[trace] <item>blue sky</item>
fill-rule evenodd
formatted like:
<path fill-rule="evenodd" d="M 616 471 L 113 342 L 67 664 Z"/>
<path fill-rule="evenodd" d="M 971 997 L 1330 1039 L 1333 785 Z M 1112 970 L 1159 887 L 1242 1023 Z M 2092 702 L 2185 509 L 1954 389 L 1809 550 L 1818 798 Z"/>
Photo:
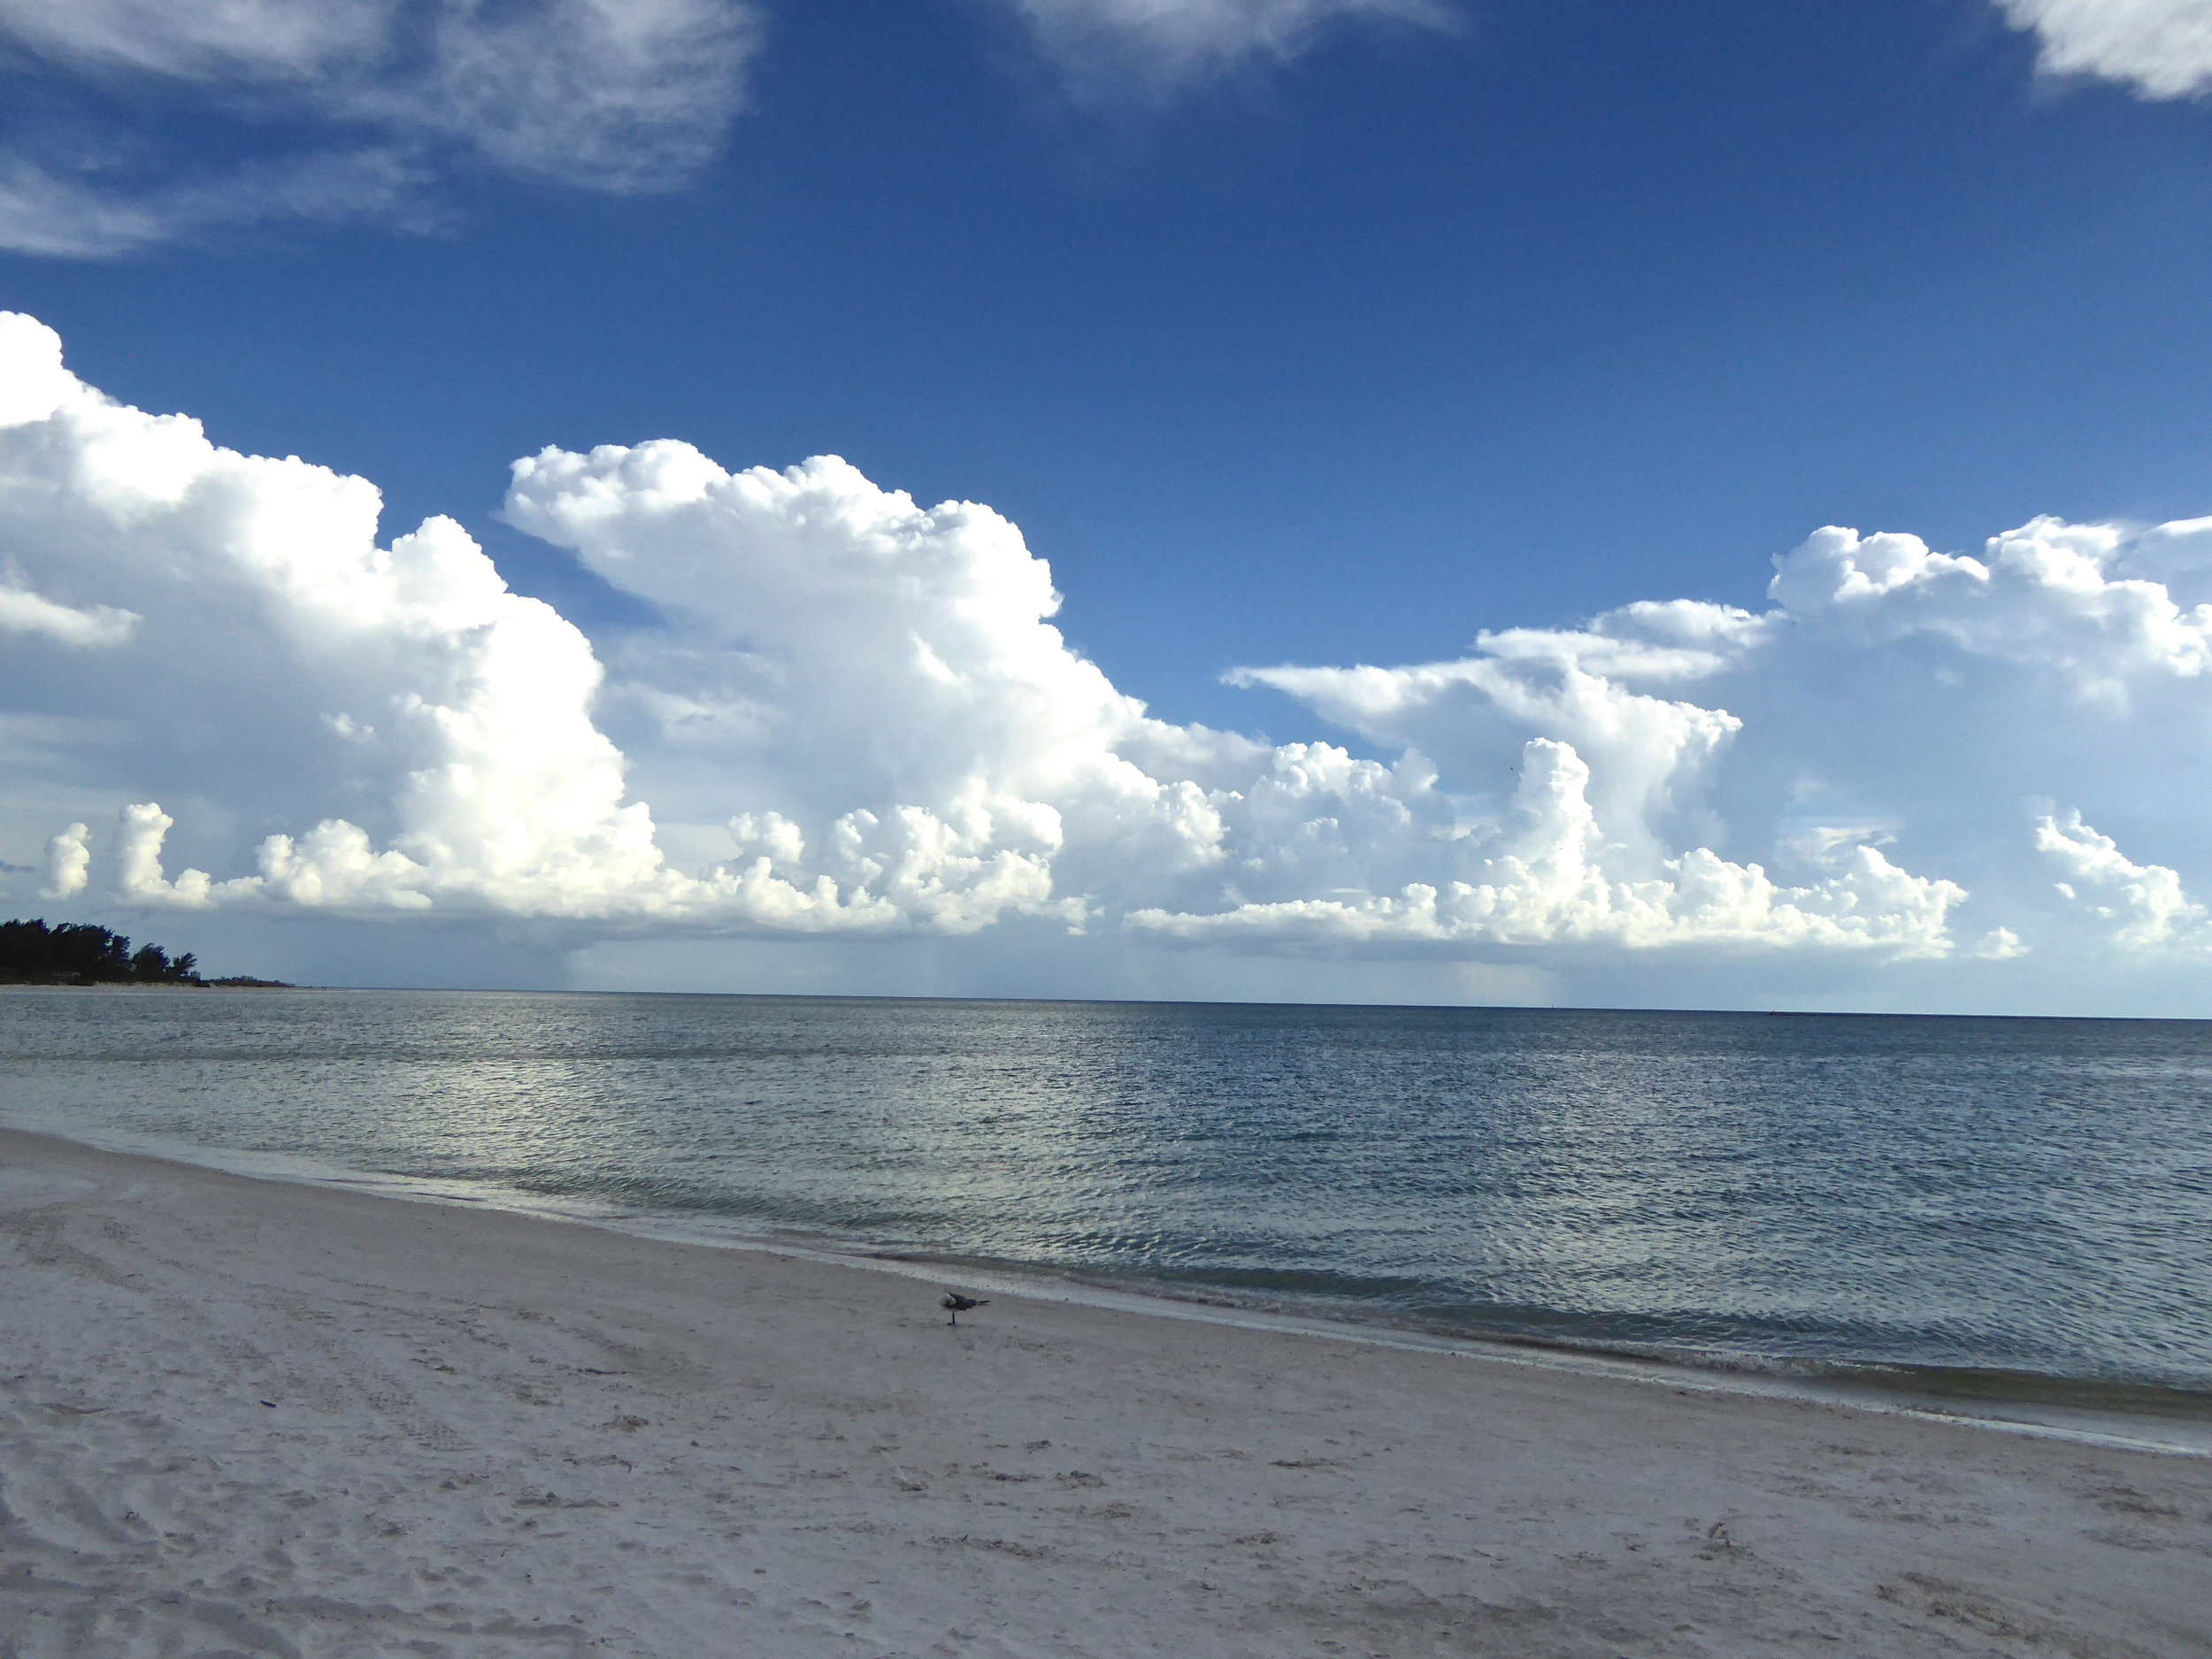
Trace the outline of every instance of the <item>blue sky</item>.
<path fill-rule="evenodd" d="M 837 452 L 919 498 L 987 500 L 1022 524 L 1072 601 L 1071 626 L 1118 680 L 1182 717 L 1250 719 L 1212 680 L 1234 662 L 1442 655 L 1500 621 L 1558 621 L 1660 590 L 1754 603 L 1770 557 L 1824 521 L 1911 528 L 1952 547 L 2033 512 L 2165 518 L 2200 510 L 2212 399 L 2207 112 L 2036 81 L 2033 44 L 1982 4 L 1491 6 L 1455 37 L 1343 24 L 1286 68 L 1075 108 L 993 19 L 961 6 L 827 4 L 776 12 L 748 114 L 695 187 L 638 199 L 473 180 L 442 234 L 273 230 L 101 263 L 10 261 L 9 300 L 59 328 L 86 379 L 142 407 L 190 409 L 234 448 L 303 457 L 375 479 L 403 523 L 438 511 L 492 528 L 509 459 L 538 447 L 680 436 L 735 465 Z M 492 551 L 518 584 L 590 602 L 503 537 Z"/>
<path fill-rule="evenodd" d="M 1430 664 L 1464 657 L 1484 629 L 1565 628 L 1631 602 L 1688 600 L 1765 611 L 1772 564 L 1824 524 L 1907 532 L 1954 554 L 2038 516 L 2138 528 L 2212 511 L 2205 461 L 2212 372 L 2212 110 L 2145 80 L 2142 34 L 2193 5 L 2116 0 L 2107 73 L 2048 73 L 2068 40 L 2034 4 L 1467 5 L 1409 21 L 1349 9 L 1286 48 L 1172 65 L 1137 31 L 1039 32 L 1087 5 L 831 4 L 748 12 L 741 112 L 698 118 L 708 160 L 660 168 L 648 190 L 531 163 L 449 124 L 405 154 L 421 177 L 396 205 L 194 224 L 178 193 L 401 129 L 389 116 L 311 120 L 227 58 L 119 68 L 104 47 L 42 36 L 32 7 L 0 4 L 0 36 L 15 40 L 4 155 L 129 200 L 150 226 L 131 246 L 0 256 L 0 303 L 58 331 L 75 375 L 128 406 L 196 415 L 219 445 L 366 476 L 384 492 L 387 538 L 437 512 L 460 520 L 516 590 L 548 599 L 614 664 L 663 630 L 670 600 L 607 577 L 609 554 L 547 541 L 503 521 L 509 462 L 540 450 L 678 438 L 733 470 L 840 454 L 882 488 L 991 504 L 1049 565 L 1066 642 L 1155 716 L 1396 763 L 1405 740 L 1273 682 L 1224 684 L 1238 667 Z M 2198 826 L 2156 790 L 2074 803 L 2055 762 L 2040 795 L 2008 775 L 2020 808 L 2139 824 L 2173 868 Z M 1621 965 L 1486 946 L 1471 952 L 1569 997 Z M 1881 1001 L 1874 955 L 1845 951 L 1805 996 Z M 1861 787 L 1851 809 L 1901 847 L 1948 809 L 1873 803 Z M 1685 824 L 1726 855 L 1771 860 L 1775 799 L 1758 830 Z M 145 796 L 151 780 L 88 768 L 86 821 Z M 73 213 L 31 201 L 6 218 L 19 248 Z M 1342 995 L 1394 972 L 1354 964 L 1314 972 Z M 775 955 L 772 929 L 685 949 Z M 1738 964 L 1712 981 L 1724 1001 L 1772 977 Z M 1962 864 L 1925 874 L 1985 893 L 1992 879 Z M 555 32 L 581 0 L 538 8 Z"/>

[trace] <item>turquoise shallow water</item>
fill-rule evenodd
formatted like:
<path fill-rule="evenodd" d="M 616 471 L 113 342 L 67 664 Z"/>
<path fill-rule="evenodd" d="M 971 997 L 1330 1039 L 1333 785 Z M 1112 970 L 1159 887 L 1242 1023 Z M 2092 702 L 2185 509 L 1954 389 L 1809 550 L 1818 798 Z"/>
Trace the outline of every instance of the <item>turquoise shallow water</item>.
<path fill-rule="evenodd" d="M 1455 1332 L 1778 1363 L 1908 1365 L 2212 1389 L 2212 1023 L 423 993 L 0 992 L 0 1122 L 117 1143 L 302 1160 L 314 1167 L 449 1183 L 639 1219 L 799 1234 L 837 1248 L 944 1256 Z"/>

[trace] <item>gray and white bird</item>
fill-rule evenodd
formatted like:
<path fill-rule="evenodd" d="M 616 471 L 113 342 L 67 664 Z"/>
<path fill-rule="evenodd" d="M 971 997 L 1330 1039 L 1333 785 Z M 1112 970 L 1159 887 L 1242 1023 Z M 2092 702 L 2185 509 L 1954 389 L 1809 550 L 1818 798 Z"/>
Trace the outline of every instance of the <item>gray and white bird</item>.
<path fill-rule="evenodd" d="M 957 1312 L 972 1310 L 987 1302 L 989 1299 L 975 1299 L 948 1290 L 940 1299 L 939 1306 L 949 1310 L 951 1316 L 949 1323 L 956 1326 Z"/>

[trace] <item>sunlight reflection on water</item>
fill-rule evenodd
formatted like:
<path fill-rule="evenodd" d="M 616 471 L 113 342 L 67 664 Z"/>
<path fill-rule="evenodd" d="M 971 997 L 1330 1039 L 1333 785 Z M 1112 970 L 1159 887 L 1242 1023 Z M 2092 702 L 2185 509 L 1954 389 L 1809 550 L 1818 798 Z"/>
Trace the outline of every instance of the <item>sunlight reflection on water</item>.
<path fill-rule="evenodd" d="M 308 1157 L 339 1167 L 813 1232 L 852 1244 L 1170 1282 L 1525 1336 L 2211 1385 L 2212 1025 L 1576 1012 L 405 993 L 19 993 L 0 994 L 0 1114 L 20 1126 Z"/>

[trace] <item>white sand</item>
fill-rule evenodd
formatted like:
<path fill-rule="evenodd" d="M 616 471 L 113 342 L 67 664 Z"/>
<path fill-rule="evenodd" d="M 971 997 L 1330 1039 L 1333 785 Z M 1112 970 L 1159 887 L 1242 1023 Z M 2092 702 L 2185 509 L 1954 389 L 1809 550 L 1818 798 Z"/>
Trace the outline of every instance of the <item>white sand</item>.
<path fill-rule="evenodd" d="M 0 1655 L 2212 1655 L 2212 1466 L 2205 1459 L 2022 1437 L 1803 1401 L 1754 1397 L 1003 1296 L 949 1331 L 928 1285 L 852 1267 L 641 1240 L 589 1227 L 237 1177 L 0 1133 Z"/>

